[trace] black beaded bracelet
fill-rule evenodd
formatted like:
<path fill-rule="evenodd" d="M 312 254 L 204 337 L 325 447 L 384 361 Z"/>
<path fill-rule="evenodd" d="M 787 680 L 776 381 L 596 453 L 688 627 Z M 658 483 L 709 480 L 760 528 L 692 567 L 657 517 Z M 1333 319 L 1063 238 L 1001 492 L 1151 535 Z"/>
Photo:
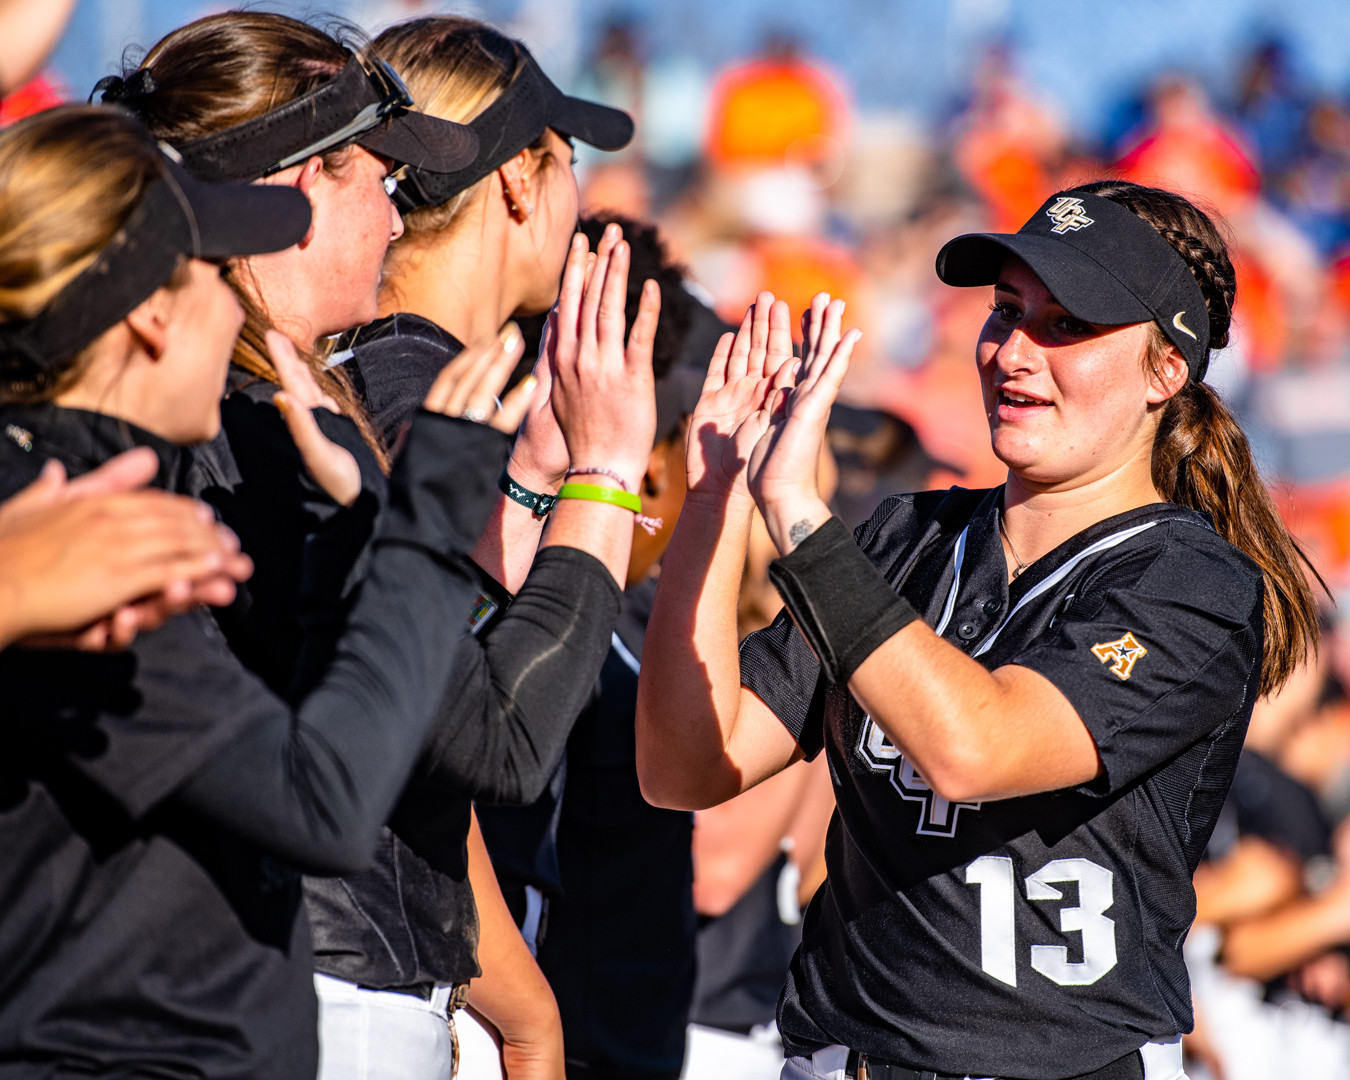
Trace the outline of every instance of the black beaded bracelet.
<path fill-rule="evenodd" d="M 502 493 L 512 500 L 528 508 L 538 517 L 546 516 L 553 508 L 557 500 L 557 495 L 535 493 L 522 486 L 511 478 L 508 472 L 505 468 L 499 477 L 498 486 Z"/>
<path fill-rule="evenodd" d="M 793 552 L 770 563 L 769 576 L 832 683 L 846 684 L 856 669 L 879 645 L 919 616 L 910 603 L 897 594 L 868 557 L 859 549 L 850 532 L 837 517 L 832 517 L 803 541 Z"/>

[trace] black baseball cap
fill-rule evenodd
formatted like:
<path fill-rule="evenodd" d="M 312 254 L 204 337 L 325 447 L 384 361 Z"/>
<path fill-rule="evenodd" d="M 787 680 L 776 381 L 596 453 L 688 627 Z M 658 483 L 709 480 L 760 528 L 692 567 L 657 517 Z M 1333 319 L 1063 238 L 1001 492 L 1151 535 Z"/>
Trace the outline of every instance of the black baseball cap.
<path fill-rule="evenodd" d="M 1077 188 L 1053 194 L 1016 234 L 965 234 L 946 243 L 937 255 L 936 270 L 941 281 L 954 286 L 981 286 L 996 284 L 1005 258 L 1010 252 L 1024 261 L 1067 312 L 1085 322 L 1108 326 L 1154 321 L 1186 360 L 1192 379 L 1203 380 L 1209 361 L 1209 313 L 1199 283 L 1179 253 L 1145 220 L 1113 201 Z"/>
<path fill-rule="evenodd" d="M 468 126 L 411 111 L 414 102 L 406 86 L 391 66 L 377 58 L 362 60 L 351 54 L 342 71 L 313 90 L 255 118 L 211 134 L 181 143 L 176 148 L 187 168 L 204 181 L 252 181 L 352 142 L 402 165 L 454 170 L 473 162 L 478 152 L 477 136 Z M 153 70 L 143 68 L 127 80 L 114 77 L 102 80 L 95 88 L 103 103 L 123 103 L 134 109 L 136 99 L 155 92 Z"/>
<path fill-rule="evenodd" d="M 124 317 L 171 278 L 184 256 L 218 260 L 282 250 L 297 243 L 310 228 L 311 208 L 307 196 L 292 187 L 238 183 L 217 184 L 197 180 L 179 163 L 176 151 L 160 145 L 162 174 L 147 185 L 144 195 L 126 221 L 91 265 L 75 277 L 33 318 L 0 325 L 0 354 L 18 355 L 37 371 L 49 370 L 73 356 Z"/>
<path fill-rule="evenodd" d="M 428 166 L 410 167 L 400 182 L 395 198 L 401 209 L 439 205 L 476 183 L 541 137 L 547 128 L 607 151 L 619 150 L 630 142 L 635 131 L 631 117 L 623 111 L 564 94 L 545 74 L 523 44 L 512 43 L 518 52 L 505 60 L 518 61 L 517 76 L 495 101 L 469 124 L 478 137 L 479 151 L 472 163 L 461 168 L 445 169 Z"/>

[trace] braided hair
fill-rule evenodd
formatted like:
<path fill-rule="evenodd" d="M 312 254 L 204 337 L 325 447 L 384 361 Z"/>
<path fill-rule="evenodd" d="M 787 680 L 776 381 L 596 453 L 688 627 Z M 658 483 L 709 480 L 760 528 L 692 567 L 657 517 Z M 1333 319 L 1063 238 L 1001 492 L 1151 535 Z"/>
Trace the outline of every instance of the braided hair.
<path fill-rule="evenodd" d="M 1150 463 L 1153 483 L 1165 500 L 1208 513 L 1220 535 L 1259 565 L 1265 577 L 1264 618 L 1264 650 L 1260 693 L 1275 692 L 1317 648 L 1318 636 L 1317 606 L 1308 575 L 1327 588 L 1283 523 L 1254 462 L 1246 435 L 1220 396 L 1204 382 L 1191 379 L 1164 405 Z M 1177 193 L 1109 179 L 1085 185 L 1081 189 L 1121 205 L 1147 222 L 1181 255 L 1200 286 L 1208 311 L 1211 349 L 1227 345 L 1238 283 L 1223 231 L 1207 213 Z M 1156 375 L 1171 346 L 1159 326 L 1154 323 L 1144 361 Z"/>

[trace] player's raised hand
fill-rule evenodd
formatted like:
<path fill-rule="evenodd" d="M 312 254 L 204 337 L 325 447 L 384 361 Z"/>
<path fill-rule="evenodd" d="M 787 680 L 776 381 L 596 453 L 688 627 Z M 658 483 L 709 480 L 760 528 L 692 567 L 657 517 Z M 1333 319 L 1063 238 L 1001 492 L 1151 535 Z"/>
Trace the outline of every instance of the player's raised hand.
<path fill-rule="evenodd" d="M 552 408 L 552 366 L 558 338 L 558 307 L 556 303 L 546 321 L 533 374 L 534 387 L 508 466 L 509 475 L 531 491 L 553 493 L 563 483 L 570 461 L 566 442 Z M 584 233 L 574 235 L 568 258 L 568 266 L 578 263 L 583 267 L 588 259 L 592 259 Z"/>
<path fill-rule="evenodd" d="M 751 452 L 747 472 L 748 486 L 781 553 L 786 553 L 830 515 L 818 491 L 818 465 L 832 405 L 837 396 L 861 332 L 855 328 L 841 334 L 844 302 L 819 293 L 803 320 L 805 347 L 802 367 L 794 380 L 782 380 L 767 402 L 761 418 L 765 430 Z"/>
<path fill-rule="evenodd" d="M 739 497 L 750 498 L 745 473 L 750 453 L 769 423 L 764 407 L 777 382 L 790 378 L 795 366 L 790 328 L 790 313 L 786 303 L 775 300 L 772 293 L 762 292 L 748 310 L 736 335 L 724 334 L 713 354 L 698 405 L 691 418 L 686 460 L 688 491 L 695 500 L 705 496 L 721 501 Z"/>
<path fill-rule="evenodd" d="M 623 476 L 629 491 L 636 491 L 645 472 L 655 435 L 656 415 L 652 354 L 660 307 L 660 292 L 654 280 L 644 282 L 638 311 L 630 330 L 626 324 L 626 303 L 630 250 L 618 225 L 610 224 L 603 234 L 587 279 L 586 244 L 575 239 L 564 273 L 551 344 L 552 407 L 565 441 L 571 467 L 611 469 Z"/>
<path fill-rule="evenodd" d="M 282 414 L 307 470 L 313 478 L 335 502 L 342 506 L 351 506 L 361 491 L 361 479 L 359 467 L 352 453 L 325 437 L 314 418 L 313 409 L 323 409 L 335 413 L 340 411 L 335 401 L 320 389 L 311 370 L 299 357 L 292 341 L 278 330 L 268 330 L 265 337 L 269 353 L 283 390 L 273 396 L 273 403 Z"/>

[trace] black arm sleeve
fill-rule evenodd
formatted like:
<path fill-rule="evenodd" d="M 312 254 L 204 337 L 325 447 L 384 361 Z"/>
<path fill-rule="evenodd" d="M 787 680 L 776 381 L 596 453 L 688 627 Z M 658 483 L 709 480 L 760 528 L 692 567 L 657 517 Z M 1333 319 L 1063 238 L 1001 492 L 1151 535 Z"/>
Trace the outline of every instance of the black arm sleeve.
<path fill-rule="evenodd" d="M 474 595 L 474 576 L 465 554 L 475 541 L 491 504 L 495 473 L 484 463 L 480 443 L 498 444 L 496 434 L 479 426 L 426 414 L 413 426 L 406 451 L 391 479 L 389 507 L 376 540 L 370 568 L 332 663 L 322 679 L 293 713 L 241 668 L 222 641 L 212 642 L 193 674 L 193 696 L 198 707 L 228 708 L 235 714 L 239 736 L 178 789 L 178 800 L 311 872 L 348 872 L 363 867 L 416 758 L 458 652 L 454 644 L 465 636 L 465 616 Z M 183 705 L 181 700 L 156 700 L 156 691 L 169 681 L 146 672 L 146 698 L 137 716 Z M 145 663 L 161 670 L 181 665 L 181 655 L 145 656 Z M 186 690 L 179 672 L 178 695 Z"/>
<path fill-rule="evenodd" d="M 418 778 L 485 802 L 530 803 L 538 799 L 561 756 L 573 724 L 589 698 L 610 644 L 620 604 L 620 589 L 602 563 L 579 549 L 556 545 L 540 551 L 516 599 L 478 636 L 460 641 L 452 676 L 418 770 Z"/>

